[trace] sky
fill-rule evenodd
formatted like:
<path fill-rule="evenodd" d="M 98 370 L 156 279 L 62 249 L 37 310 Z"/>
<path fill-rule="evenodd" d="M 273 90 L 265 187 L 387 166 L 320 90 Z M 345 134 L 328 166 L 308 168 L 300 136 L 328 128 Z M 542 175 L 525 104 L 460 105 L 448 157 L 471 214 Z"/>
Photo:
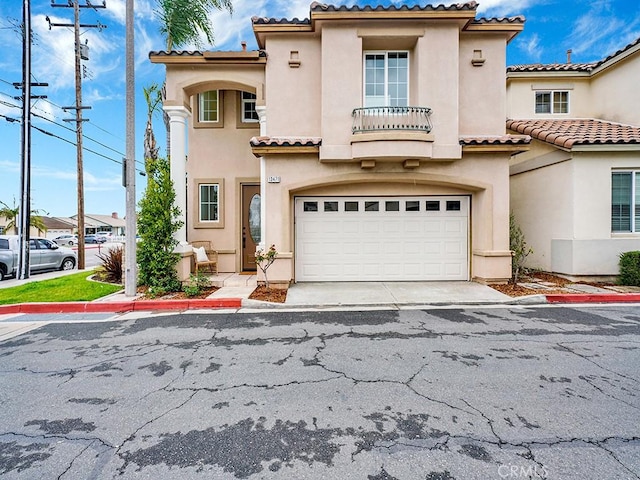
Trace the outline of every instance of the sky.
<path fill-rule="evenodd" d="M 32 102 L 31 185 L 31 208 L 43 215 L 63 217 L 74 215 L 77 209 L 77 172 L 74 122 L 67 122 L 75 111 L 65 112 L 61 107 L 75 105 L 73 30 L 65 27 L 49 28 L 46 16 L 54 23 L 73 23 L 73 8 L 53 8 L 50 0 L 31 0 L 33 38 L 32 57 L 32 82 L 47 82 L 49 87 L 34 87 L 31 94 L 48 96 Z M 122 186 L 122 161 L 125 149 L 125 0 L 106 0 L 106 9 L 81 9 L 81 23 L 106 25 L 106 29 L 82 28 L 81 42 L 89 45 L 90 59 L 83 63 L 86 75 L 82 82 L 83 104 L 92 108 L 84 111 L 84 152 L 83 156 L 85 213 L 110 215 L 114 211 L 122 218 L 125 213 L 125 190 Z M 598 61 L 640 38 L 640 0 L 480 0 L 477 17 L 503 17 L 525 15 L 525 29 L 507 46 L 507 65 L 565 62 L 570 48 L 573 63 Z M 0 0 L 0 114 L 0 201 L 12 206 L 20 204 L 21 126 L 14 119 L 21 118 L 20 101 L 13 98 L 21 93 L 11 85 L 22 80 L 22 40 L 18 29 L 22 19 L 22 0 Z M 143 170 L 143 138 L 147 112 L 142 88 L 164 82 L 164 66 L 151 64 L 147 57 L 150 51 L 162 50 L 165 44 L 154 12 L 157 0 L 135 0 L 135 64 L 136 120 L 135 131 L 137 168 Z M 215 34 L 215 45 L 205 45 L 202 49 L 239 50 L 241 41 L 247 41 L 249 50 L 258 48 L 251 27 L 251 16 L 283 18 L 308 18 L 311 0 L 234 0 L 234 13 L 214 12 L 211 18 Z M 163 123 L 159 114 L 153 121 L 161 156 L 166 155 Z M 136 197 L 140 200 L 146 184 L 145 177 L 136 174 Z M 358 4 L 389 5 L 389 0 L 364 2 L 359 0 Z M 406 3 L 410 5 L 430 3 L 455 3 L 463 0 Z M 354 1 L 344 0 L 332 3 L 352 5 Z M 58 4 L 67 4 L 66 0 L 54 0 Z"/>

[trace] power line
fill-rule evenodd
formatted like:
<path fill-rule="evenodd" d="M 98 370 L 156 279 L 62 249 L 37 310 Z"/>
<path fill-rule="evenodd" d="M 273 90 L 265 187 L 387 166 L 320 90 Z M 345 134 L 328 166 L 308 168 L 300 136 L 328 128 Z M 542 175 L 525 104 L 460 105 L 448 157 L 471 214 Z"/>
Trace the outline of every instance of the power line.
<path fill-rule="evenodd" d="M 42 119 L 60 127 L 66 130 L 71 132 L 75 132 L 75 130 L 68 126 L 57 122 L 47 117 L 33 113 L 32 115 L 38 118 Z M 115 153 L 124 157 L 125 155 L 121 152 L 93 138 L 83 134 L 83 138 L 93 142 Z M 22 107 L 0 100 L 0 104 L 11 107 L 21 109 Z M 136 159 L 136 163 L 137 163 L 143 166 L 146 165 L 141 161 Z M 8 97 L 14 98 L 4 92 L 0 92 L 2 94 Z M 43 109 L 37 109 L 45 113 L 46 113 Z M 85 150 L 90 151 L 92 150 L 82 148 Z M 51 103 L 56 106 L 58 105 Z"/>
<path fill-rule="evenodd" d="M 32 124 L 32 128 L 46 135 L 63 141 L 69 144 L 77 147 L 76 143 L 72 141 L 53 133 L 38 127 Z M 122 165 L 122 161 L 109 157 L 103 154 L 84 146 L 83 145 L 83 150 L 108 160 L 119 165 Z M 6 116 L 7 115 L 0 114 L 0 117 L 4 118 L 7 122 L 12 123 L 21 123 L 20 119 Z M 139 172 L 144 174 L 145 172 L 140 169 L 135 169 Z M 137 161 L 138 164 L 143 162 Z"/>

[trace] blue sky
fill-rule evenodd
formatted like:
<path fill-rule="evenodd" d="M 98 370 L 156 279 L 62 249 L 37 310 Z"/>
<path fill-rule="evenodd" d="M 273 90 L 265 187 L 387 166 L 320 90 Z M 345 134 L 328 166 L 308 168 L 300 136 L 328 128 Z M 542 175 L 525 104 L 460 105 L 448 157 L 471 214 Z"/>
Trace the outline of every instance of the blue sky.
<path fill-rule="evenodd" d="M 57 23 L 71 23 L 73 16 L 73 9 L 52 8 L 50 0 L 31 0 L 34 39 L 32 67 L 33 81 L 50 83 L 48 88 L 34 88 L 33 94 L 46 94 L 48 99 L 35 101 L 33 105 L 33 125 L 56 136 L 48 135 L 36 130 L 32 131 L 32 164 L 31 187 L 32 207 L 52 216 L 70 216 L 76 213 L 76 157 L 74 125 L 63 120 L 72 116 L 59 107 L 75 104 L 73 64 L 73 35 L 70 28 L 49 28 L 44 16 Z M 91 120 L 84 124 L 84 146 L 92 151 L 84 153 L 85 212 L 99 214 L 117 212 L 122 217 L 125 211 L 125 191 L 121 184 L 121 160 L 125 151 L 125 85 L 124 44 L 125 0 L 107 0 L 107 10 L 82 9 L 82 23 L 104 23 L 108 27 L 100 32 L 94 29 L 83 30 L 82 41 L 88 40 L 90 60 L 85 62 L 87 76 L 83 81 L 83 104 L 93 107 L 83 115 Z M 600 60 L 640 37 L 640 2 L 633 0 L 487 0 L 479 2 L 478 17 L 525 15 L 525 30 L 509 44 L 507 51 L 508 64 L 565 62 L 567 49 L 572 49 L 572 61 L 577 63 Z M 0 200 L 11 205 L 20 198 L 20 125 L 6 121 L 4 117 L 19 118 L 21 114 L 14 97 L 20 93 L 10 84 L 21 81 L 21 38 L 16 29 L 22 18 L 22 0 L 1 0 L 0 5 L 0 43 L 3 47 L 0 62 L 0 173 L 1 182 Z M 249 49 L 256 49 L 250 18 L 255 15 L 281 18 L 308 17 L 311 0 L 235 0 L 233 16 L 225 12 L 216 12 L 212 17 L 216 38 L 213 49 L 238 50 L 242 40 L 247 40 Z M 148 51 L 161 49 L 165 46 L 153 13 L 156 0 L 135 0 L 136 21 L 136 158 L 141 161 L 143 153 L 142 144 L 146 110 L 141 88 L 163 81 L 164 67 L 148 62 Z M 164 156 L 164 127 L 159 116 L 155 123 L 155 130 Z M 145 186 L 145 178 L 137 175 L 137 195 L 139 200 Z M 451 3 L 437 1 L 425 3 Z"/>

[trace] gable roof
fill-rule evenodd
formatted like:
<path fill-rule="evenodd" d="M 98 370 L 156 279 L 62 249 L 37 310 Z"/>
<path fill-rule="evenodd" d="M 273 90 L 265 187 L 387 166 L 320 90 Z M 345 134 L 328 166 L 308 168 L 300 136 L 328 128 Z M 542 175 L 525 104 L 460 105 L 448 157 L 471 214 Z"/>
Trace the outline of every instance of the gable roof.
<path fill-rule="evenodd" d="M 41 216 L 40 218 L 41 220 L 48 230 L 57 229 L 57 230 L 64 229 L 71 229 L 75 228 L 76 224 L 70 219 L 66 219 L 58 217 L 53 217 Z"/>
<path fill-rule="evenodd" d="M 622 145 L 640 145 L 640 127 L 622 124 L 596 119 L 536 120 L 513 120 L 507 120 L 507 128 L 520 134 L 529 135 L 533 138 L 566 149 L 573 149 L 577 147 L 607 145 L 611 146 Z"/>
<path fill-rule="evenodd" d="M 559 63 L 543 64 L 539 63 L 533 64 L 525 64 L 515 65 L 507 67 L 507 73 L 538 72 L 582 72 L 592 74 L 613 64 L 640 50 L 640 36 L 639 38 L 605 58 L 599 61 L 588 63 Z"/>

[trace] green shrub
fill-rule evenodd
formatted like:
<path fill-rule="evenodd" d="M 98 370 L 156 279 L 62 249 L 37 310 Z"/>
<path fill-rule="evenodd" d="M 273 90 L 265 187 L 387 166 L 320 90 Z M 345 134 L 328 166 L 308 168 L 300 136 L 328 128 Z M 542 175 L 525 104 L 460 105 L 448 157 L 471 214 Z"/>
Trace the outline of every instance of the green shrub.
<path fill-rule="evenodd" d="M 640 286 L 640 251 L 632 251 L 628 252 L 624 252 L 620 254 L 619 267 L 620 274 L 618 280 L 618 284 L 629 286 Z"/>
<path fill-rule="evenodd" d="M 206 274 L 199 272 L 197 276 L 192 274 L 191 273 L 189 282 L 185 283 L 182 288 L 183 292 L 189 297 L 194 297 L 200 294 L 205 289 L 211 286 L 210 280 Z"/>
<path fill-rule="evenodd" d="M 151 160 L 147 159 L 148 178 L 146 191 L 139 204 L 140 210 L 138 217 L 138 230 L 141 240 L 138 245 L 137 256 L 139 267 L 139 283 L 149 287 L 150 292 L 171 292 L 180 291 L 181 284 L 177 277 L 176 266 L 180 259 L 180 255 L 174 252 L 177 242 L 173 236 L 182 225 L 182 221 L 176 220 L 181 211 L 174 205 L 175 195 L 173 184 L 170 177 L 169 163 L 164 159 Z"/>

